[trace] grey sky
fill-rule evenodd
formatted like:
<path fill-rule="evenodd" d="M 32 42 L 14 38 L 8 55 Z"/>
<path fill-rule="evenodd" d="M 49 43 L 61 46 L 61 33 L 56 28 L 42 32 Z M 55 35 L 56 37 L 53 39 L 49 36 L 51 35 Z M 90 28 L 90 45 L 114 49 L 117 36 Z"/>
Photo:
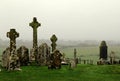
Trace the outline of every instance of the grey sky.
<path fill-rule="evenodd" d="M 41 27 L 38 28 L 38 38 L 41 39 L 48 39 L 50 38 L 52 34 L 56 34 L 56 35 L 59 39 L 63 39 L 67 40 L 71 39 L 72 40 L 120 40 L 120 0 L 0 0 L 0 38 L 5 40 L 9 38 L 6 37 L 6 31 L 7 33 L 10 29 L 11 28 L 15 28 L 18 33 L 19 31 L 20 35 L 19 39 L 30 40 L 32 40 L 32 29 L 29 25 L 30 22 L 32 22 L 32 18 L 37 16 L 38 22 L 42 23 Z"/>

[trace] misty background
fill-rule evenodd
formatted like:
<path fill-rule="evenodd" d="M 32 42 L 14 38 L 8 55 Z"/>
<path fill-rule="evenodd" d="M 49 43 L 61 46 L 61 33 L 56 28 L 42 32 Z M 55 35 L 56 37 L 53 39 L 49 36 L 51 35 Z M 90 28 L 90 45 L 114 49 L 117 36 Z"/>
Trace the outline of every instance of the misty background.
<path fill-rule="evenodd" d="M 74 41 L 81 40 L 96 40 L 100 41 L 105 40 L 110 40 L 119 41 L 120 39 L 119 35 L 120 35 L 120 9 L 120 0 L 1 0 L 0 5 L 0 39 L 5 40 L 9 40 L 6 36 L 6 32 L 10 31 L 10 28 L 15 28 L 18 33 L 19 31 L 20 35 L 20 37 L 16 39 L 19 40 L 24 40 L 32 41 L 33 37 L 32 34 L 33 30 L 32 29 L 29 25 L 30 22 L 32 22 L 33 17 L 37 17 L 39 23 L 41 23 L 41 27 L 38 28 L 38 37 L 39 41 L 41 39 L 49 40 L 49 38 L 53 35 L 51 34 L 56 34 L 59 40 L 76 40 Z"/>

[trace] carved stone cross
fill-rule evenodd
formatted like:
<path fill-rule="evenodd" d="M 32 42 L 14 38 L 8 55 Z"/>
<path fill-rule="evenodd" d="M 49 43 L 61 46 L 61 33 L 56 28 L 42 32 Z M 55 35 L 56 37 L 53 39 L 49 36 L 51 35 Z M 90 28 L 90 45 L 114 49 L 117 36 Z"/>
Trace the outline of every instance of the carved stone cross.
<path fill-rule="evenodd" d="M 50 39 L 52 43 L 51 45 L 52 47 L 52 52 L 56 49 L 57 43 L 56 45 L 57 37 L 54 35 L 56 34 L 52 35 L 52 37 Z"/>
<path fill-rule="evenodd" d="M 30 25 L 33 29 L 33 48 L 34 48 L 38 47 L 37 42 L 37 28 L 42 25 L 40 23 L 39 24 L 36 17 L 34 17 L 32 22 L 30 24 L 29 22 L 29 27 Z"/>
<path fill-rule="evenodd" d="M 12 49 L 16 49 L 16 38 L 19 37 L 19 33 L 17 33 L 15 29 L 10 29 L 10 32 L 7 32 L 7 37 L 10 38 L 10 51 L 11 53 Z"/>

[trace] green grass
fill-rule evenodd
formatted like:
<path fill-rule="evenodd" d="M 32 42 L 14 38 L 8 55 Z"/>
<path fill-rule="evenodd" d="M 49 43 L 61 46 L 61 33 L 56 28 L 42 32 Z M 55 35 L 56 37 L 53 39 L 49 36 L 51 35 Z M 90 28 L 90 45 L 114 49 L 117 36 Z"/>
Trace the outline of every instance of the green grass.
<path fill-rule="evenodd" d="M 78 65 L 77 68 L 73 69 L 74 70 L 70 70 L 69 71 L 68 66 L 62 66 L 62 69 L 58 70 L 48 70 L 47 67 L 43 66 L 42 67 L 40 66 L 27 66 L 21 67 L 22 69 L 22 71 L 13 71 L 9 72 L 4 70 L 5 71 L 0 72 L 0 81 L 119 81 L 120 79 L 120 66 L 118 65 L 103 65 L 99 66 L 95 65 Z"/>

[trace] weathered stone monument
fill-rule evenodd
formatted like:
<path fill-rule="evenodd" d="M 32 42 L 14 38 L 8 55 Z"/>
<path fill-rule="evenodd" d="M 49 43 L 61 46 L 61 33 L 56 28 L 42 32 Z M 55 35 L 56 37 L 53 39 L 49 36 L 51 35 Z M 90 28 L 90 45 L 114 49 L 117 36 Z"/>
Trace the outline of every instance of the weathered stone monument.
<path fill-rule="evenodd" d="M 33 47 L 31 51 L 31 56 L 36 58 L 34 59 L 36 60 L 38 52 L 38 48 L 37 39 L 37 28 L 42 25 L 40 23 L 39 24 L 36 17 L 34 17 L 32 22 L 30 24 L 29 22 L 29 27 L 30 25 L 33 29 Z M 31 57 L 31 59 L 32 59 L 32 58 Z"/>
<path fill-rule="evenodd" d="M 56 45 L 57 38 L 55 34 L 53 35 L 52 36 L 50 39 L 52 43 L 51 45 L 52 49 L 52 53 L 56 48 L 57 44 Z"/>
<path fill-rule="evenodd" d="M 19 37 L 19 33 L 17 33 L 15 29 L 10 29 L 10 32 L 7 32 L 7 37 L 10 38 L 10 53 L 14 50 L 16 49 L 16 38 Z"/>
<path fill-rule="evenodd" d="M 61 60 L 62 55 L 59 50 L 56 49 L 57 43 L 56 45 L 57 37 L 54 35 L 56 34 L 52 35 L 52 37 L 50 39 L 52 43 L 51 45 L 52 49 L 52 53 L 50 55 L 50 61 L 48 67 L 48 69 L 58 69 L 56 68 L 60 69 L 61 67 L 62 58 Z"/>
<path fill-rule="evenodd" d="M 19 33 L 17 33 L 15 29 L 10 29 L 10 32 L 7 32 L 7 37 L 10 38 L 10 47 L 6 49 L 3 53 L 2 58 L 2 64 L 3 62 L 2 66 L 6 68 L 8 70 L 20 70 L 20 68 L 19 57 L 17 56 L 16 47 L 16 38 L 19 37 Z"/>
<path fill-rule="evenodd" d="M 9 47 L 5 49 L 2 54 L 2 67 L 6 68 L 7 70 L 8 68 L 8 64 L 10 60 L 9 61 L 10 55 L 10 48 Z"/>
<path fill-rule="evenodd" d="M 50 48 L 46 43 L 42 43 L 44 44 L 41 44 L 38 48 L 37 61 L 38 65 L 48 65 L 50 60 Z"/>
<path fill-rule="evenodd" d="M 102 41 L 100 45 L 100 58 L 99 59 L 107 60 L 107 48 L 108 48 L 105 41 Z"/>
<path fill-rule="evenodd" d="M 74 59 L 70 59 L 72 60 L 69 60 L 69 69 L 74 69 L 76 67 L 76 63 L 75 63 Z"/>
<path fill-rule="evenodd" d="M 78 62 L 78 58 L 76 57 L 77 51 L 78 50 L 74 49 L 74 56 L 75 66 L 77 66 Z"/>
<path fill-rule="evenodd" d="M 17 56 L 19 57 L 20 63 L 21 66 L 25 66 L 29 64 L 29 51 L 27 47 L 23 46 L 22 46 L 18 48 L 17 51 Z"/>
<path fill-rule="evenodd" d="M 110 63 L 113 64 L 114 64 L 115 60 L 115 52 L 113 51 L 111 51 L 110 56 Z"/>
<path fill-rule="evenodd" d="M 50 56 L 50 64 L 48 65 L 48 69 L 60 69 L 61 68 L 61 64 L 62 58 L 61 60 L 62 55 L 59 50 L 54 50 Z"/>

